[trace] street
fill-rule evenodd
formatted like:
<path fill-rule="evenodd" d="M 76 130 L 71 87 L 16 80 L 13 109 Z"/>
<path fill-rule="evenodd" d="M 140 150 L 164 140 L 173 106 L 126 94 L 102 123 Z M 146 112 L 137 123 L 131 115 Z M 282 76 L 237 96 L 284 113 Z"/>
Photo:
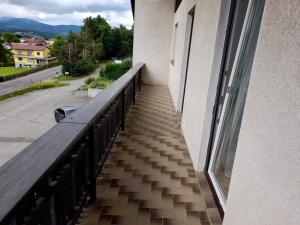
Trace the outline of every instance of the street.
<path fill-rule="evenodd" d="M 34 73 L 18 78 L 9 81 L 3 82 L 0 83 L 0 95 L 3 95 L 17 90 L 22 89 L 29 86 L 33 83 L 35 83 L 41 80 L 44 80 L 52 78 L 61 73 L 61 66 L 57 66 L 52 68 L 44 70 Z"/>
<path fill-rule="evenodd" d="M 87 93 L 85 92 L 73 91 L 80 87 L 83 83 L 85 79 L 79 79 L 81 80 L 68 81 L 71 85 L 62 87 L 43 90 L 30 93 L 0 102 L 0 166 L 2 165 L 22 150 L 32 142 L 56 124 L 54 117 L 54 111 L 57 107 L 64 106 L 74 106 L 78 107 L 88 101 Z M 49 76 L 54 73 L 58 68 L 54 68 L 49 70 Z"/>

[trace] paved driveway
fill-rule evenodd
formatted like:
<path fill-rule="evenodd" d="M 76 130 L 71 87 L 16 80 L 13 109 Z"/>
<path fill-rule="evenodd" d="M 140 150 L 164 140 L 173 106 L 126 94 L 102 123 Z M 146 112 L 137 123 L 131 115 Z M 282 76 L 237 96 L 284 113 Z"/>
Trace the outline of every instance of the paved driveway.
<path fill-rule="evenodd" d="M 32 92 L 25 95 L 10 99 L 0 103 L 0 166 L 26 147 L 34 140 L 39 137 L 49 129 L 55 125 L 54 114 L 53 112 L 55 108 L 68 105 L 73 106 L 79 106 L 88 101 L 86 92 L 74 92 L 83 82 L 84 78 L 80 80 L 70 81 L 70 86 L 55 88 Z"/>
<path fill-rule="evenodd" d="M 61 66 L 57 66 L 55 67 L 27 75 L 22 77 L 0 83 L 0 95 L 1 95 L 18 90 L 29 86 L 33 83 L 35 83 L 41 80 L 45 80 L 51 78 L 55 76 L 59 73 L 61 73 Z"/>

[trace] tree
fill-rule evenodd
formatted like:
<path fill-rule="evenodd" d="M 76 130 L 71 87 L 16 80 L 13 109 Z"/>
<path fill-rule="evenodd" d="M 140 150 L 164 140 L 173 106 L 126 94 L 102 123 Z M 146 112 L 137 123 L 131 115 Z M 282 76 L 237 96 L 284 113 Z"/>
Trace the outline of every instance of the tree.
<path fill-rule="evenodd" d="M 82 21 L 85 23 L 83 24 L 81 33 L 83 33 L 87 35 L 93 40 L 96 45 L 102 46 L 102 51 L 99 59 L 108 59 L 114 56 L 113 48 L 114 42 L 114 37 L 111 26 L 108 24 L 106 20 L 99 15 L 96 18 L 88 17 Z"/>
<path fill-rule="evenodd" d="M 113 53 L 114 51 L 115 56 L 120 57 L 125 57 L 131 55 L 132 55 L 133 43 L 133 31 L 131 28 L 130 30 L 125 27 L 126 26 L 120 25 L 120 27 L 116 28 L 113 29 L 114 37 L 114 44 L 113 49 L 114 47 Z"/>
<path fill-rule="evenodd" d="M 74 33 L 75 32 L 70 32 L 66 39 L 62 52 L 62 58 L 63 72 L 68 72 L 73 76 L 78 76 L 86 74 L 93 70 L 95 67 L 95 65 L 92 59 L 92 44 L 86 35 Z"/>
<path fill-rule="evenodd" d="M 4 32 L 3 34 L 3 38 L 5 43 L 13 43 L 11 42 L 19 43 L 20 41 L 20 37 L 16 34 L 9 32 Z"/>
<path fill-rule="evenodd" d="M 63 67 L 63 71 L 67 71 L 74 75 L 83 75 L 84 72 L 89 72 L 89 70 L 94 68 L 96 62 L 102 59 L 110 59 L 113 57 L 124 57 L 132 54 L 133 36 L 133 31 L 128 29 L 124 25 L 117 28 L 112 28 L 105 19 L 98 15 L 96 18 L 88 17 L 83 21 L 84 23 L 79 34 L 77 33 L 70 32 L 63 42 L 61 37 L 56 38 L 52 51 L 54 54 L 59 53 L 59 49 L 61 49 L 61 56 Z"/>
<path fill-rule="evenodd" d="M 51 55 L 55 56 L 59 58 L 61 61 L 62 55 L 62 53 L 64 45 L 66 41 L 66 38 L 60 35 L 59 35 L 57 36 L 56 36 L 53 44 L 50 48 L 51 52 Z"/>
<path fill-rule="evenodd" d="M 0 41 L 0 62 L 1 66 L 5 66 L 6 65 L 11 64 L 12 60 L 13 61 L 11 52 L 9 50 L 5 49 L 3 40 L 1 38 Z"/>

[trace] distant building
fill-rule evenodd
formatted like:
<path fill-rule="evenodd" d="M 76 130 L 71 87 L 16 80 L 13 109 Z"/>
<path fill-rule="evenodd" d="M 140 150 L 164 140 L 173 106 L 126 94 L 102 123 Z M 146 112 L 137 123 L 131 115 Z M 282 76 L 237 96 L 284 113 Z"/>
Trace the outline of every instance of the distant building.
<path fill-rule="evenodd" d="M 51 61 L 55 59 L 55 57 L 51 57 L 49 48 L 45 46 L 34 45 L 30 44 L 20 43 L 14 43 L 10 46 L 12 47 L 12 52 L 14 56 L 15 68 L 22 67 L 34 67 L 48 64 L 50 60 Z"/>
<path fill-rule="evenodd" d="M 5 43 L 4 46 L 5 49 L 10 50 L 11 50 L 11 45 L 9 43 Z"/>
<path fill-rule="evenodd" d="M 48 39 L 50 40 L 46 40 L 47 47 L 48 46 L 49 46 L 53 45 L 54 41 L 54 39 Z"/>
<path fill-rule="evenodd" d="M 35 45 L 42 46 L 47 45 L 47 42 L 48 40 L 44 38 L 37 38 L 31 37 L 33 38 L 22 38 L 20 39 L 21 43 L 27 43 L 25 44 Z"/>

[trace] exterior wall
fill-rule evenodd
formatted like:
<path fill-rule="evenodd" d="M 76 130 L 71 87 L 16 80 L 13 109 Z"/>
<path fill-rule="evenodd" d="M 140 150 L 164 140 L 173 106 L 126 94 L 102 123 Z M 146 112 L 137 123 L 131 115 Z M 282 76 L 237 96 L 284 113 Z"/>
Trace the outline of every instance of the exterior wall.
<path fill-rule="evenodd" d="M 175 50 L 174 58 L 175 62 L 174 65 L 170 64 L 168 84 L 174 104 L 176 110 L 178 111 L 179 90 L 180 88 L 182 76 L 182 71 L 184 63 L 184 57 L 186 39 L 186 35 L 187 23 L 188 13 L 196 4 L 196 0 L 184 0 L 180 5 L 175 15 L 174 23 L 172 27 L 173 31 L 173 41 L 174 39 L 174 34 L 175 24 L 177 24 L 176 44 L 172 43 L 171 49 L 171 53 Z"/>
<path fill-rule="evenodd" d="M 186 138 L 189 143 L 189 149 L 194 152 L 193 157 L 194 165 L 197 170 L 203 171 L 205 164 L 209 140 L 211 121 L 217 86 L 220 70 L 228 18 L 230 6 L 230 1 L 221 1 L 220 11 L 218 2 L 212 2 L 208 3 L 214 6 L 208 14 L 203 16 L 206 20 L 210 20 L 214 13 L 215 18 L 212 22 L 213 26 L 210 32 L 210 36 L 205 41 L 202 37 L 202 41 L 209 44 L 207 51 L 211 51 L 210 54 L 209 64 L 204 65 L 204 61 L 201 66 L 205 68 L 205 73 L 197 73 L 197 66 L 200 68 L 201 58 L 205 58 L 207 56 L 201 50 L 195 51 L 192 56 L 197 63 L 193 67 L 195 72 L 187 74 L 194 77 L 200 87 L 203 79 L 206 83 L 209 82 L 209 84 L 206 88 L 207 92 L 202 94 L 200 90 L 195 89 L 191 95 L 194 94 L 197 99 L 199 95 L 203 100 L 202 104 L 193 104 L 201 109 L 201 113 L 195 114 L 192 116 L 185 114 L 185 118 L 191 117 L 198 117 L 200 121 L 202 120 L 203 127 L 202 131 L 195 125 L 193 129 L 189 125 L 190 130 L 184 132 Z M 175 16 L 175 20 L 174 24 L 178 23 L 176 45 L 175 64 L 170 66 L 169 87 L 176 110 L 180 111 L 179 107 L 182 97 L 179 93 L 183 83 L 183 78 L 185 74 L 184 68 L 184 51 L 186 39 L 187 17 L 188 13 L 192 7 L 196 4 L 196 8 L 201 8 L 205 2 L 199 2 L 192 0 L 184 0 L 181 4 Z M 206 26 L 202 24 L 202 28 L 200 29 L 195 28 L 193 35 L 193 42 L 199 42 L 199 37 L 204 36 L 206 30 L 200 30 Z M 201 139 L 198 137 L 189 138 L 190 133 L 195 133 L 201 135 Z M 199 13 L 203 12 L 199 10 L 195 13 L 195 17 L 199 17 Z M 197 20 L 195 20 L 194 27 L 198 26 Z M 187 97 L 186 100 L 190 105 L 192 104 Z M 193 121 L 186 121 L 192 126 Z M 208 9 L 211 5 L 207 5 Z M 218 25 L 217 23 L 218 17 L 219 18 Z M 218 30 L 216 34 L 216 26 Z M 208 39 L 212 36 L 212 40 Z M 217 40 L 214 39 L 216 35 Z"/>
<path fill-rule="evenodd" d="M 300 0 L 267 0 L 266 4 L 252 72 L 236 156 L 233 171 L 224 221 L 223 225 L 295 225 L 300 223 L 300 153 L 299 149 L 300 143 L 300 64 Z"/>
<path fill-rule="evenodd" d="M 49 57 L 50 53 L 50 51 L 47 47 L 44 51 L 33 51 L 33 53 L 34 57 L 43 58 Z M 40 52 L 40 55 L 39 55 L 36 53 Z"/>
<path fill-rule="evenodd" d="M 14 57 L 15 67 L 20 67 L 20 65 L 24 66 L 25 65 L 29 65 L 33 66 L 42 65 L 48 64 L 48 62 L 49 61 L 45 60 L 38 64 L 36 59 L 33 58 L 46 58 L 50 56 L 50 51 L 47 47 L 45 50 L 41 51 L 23 50 L 13 50 Z M 27 52 L 31 52 L 31 55 L 29 56 L 28 57 Z M 39 55 L 38 56 L 38 51 L 41 54 Z M 17 59 L 20 57 L 22 60 Z M 19 51 L 21 51 L 20 53 L 19 55 Z"/>
<path fill-rule="evenodd" d="M 174 13 L 175 5 L 174 1 L 168 0 L 142 0 L 144 1 L 137 0 L 135 3 L 135 13 L 134 36 L 133 63 L 145 62 L 146 66 L 143 72 L 143 81 L 147 83 L 161 85 L 167 85 L 169 73 L 170 53 L 171 40 L 173 31 L 172 26 L 174 19 Z"/>
<path fill-rule="evenodd" d="M 186 84 L 185 100 L 182 118 L 182 129 L 195 169 L 200 167 L 203 169 L 204 165 L 199 166 L 199 161 L 201 139 L 203 131 L 203 126 L 206 107 L 205 104 L 209 91 L 209 86 L 215 46 L 217 29 L 221 3 L 219 0 L 198 0 L 196 5 L 195 12 L 193 34 L 189 63 L 189 67 Z M 176 70 L 171 69 L 169 85 L 173 98 L 174 102 L 177 103 L 181 76 L 181 68 Z M 183 1 L 181 7 L 186 9 L 180 9 L 178 12 L 177 18 L 185 18 L 190 8 L 192 1 Z M 182 45 L 179 37 L 178 45 Z M 182 50 L 177 52 L 177 54 L 181 54 Z M 202 150 L 206 152 L 207 148 Z M 181 13 L 186 15 L 180 15 Z M 184 20 L 182 23 L 186 23 Z M 177 58 L 181 58 L 178 55 Z M 172 82 L 171 79 L 175 79 Z"/>

